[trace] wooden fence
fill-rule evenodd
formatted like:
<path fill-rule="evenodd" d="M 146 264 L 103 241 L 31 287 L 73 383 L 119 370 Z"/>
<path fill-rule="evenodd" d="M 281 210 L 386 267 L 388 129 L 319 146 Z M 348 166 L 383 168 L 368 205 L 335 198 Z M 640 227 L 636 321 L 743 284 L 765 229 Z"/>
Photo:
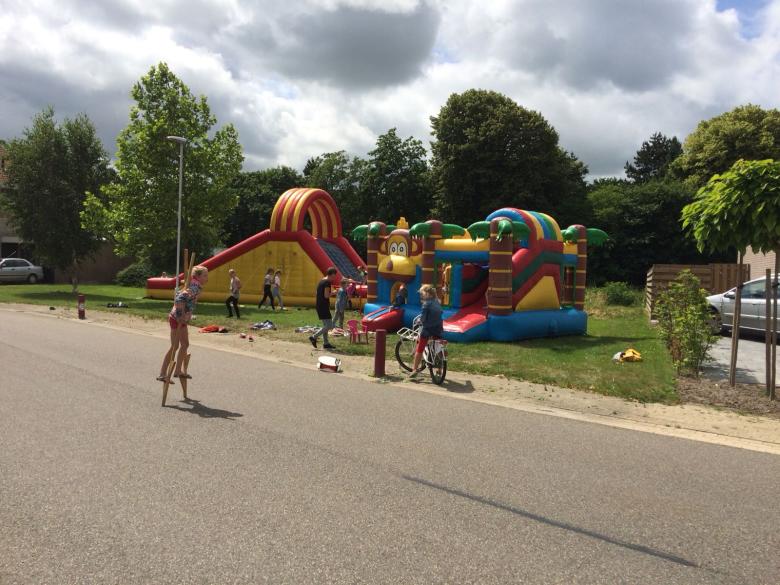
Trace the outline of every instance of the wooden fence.
<path fill-rule="evenodd" d="M 698 265 L 654 264 L 647 273 L 645 308 L 649 315 L 653 318 L 653 311 L 658 294 L 666 288 L 678 275 L 683 270 L 689 270 L 700 280 L 702 288 L 713 294 L 723 292 L 740 284 L 738 276 L 739 268 L 738 264 L 719 264 Z M 750 280 L 750 266 L 743 263 L 743 282 Z"/>

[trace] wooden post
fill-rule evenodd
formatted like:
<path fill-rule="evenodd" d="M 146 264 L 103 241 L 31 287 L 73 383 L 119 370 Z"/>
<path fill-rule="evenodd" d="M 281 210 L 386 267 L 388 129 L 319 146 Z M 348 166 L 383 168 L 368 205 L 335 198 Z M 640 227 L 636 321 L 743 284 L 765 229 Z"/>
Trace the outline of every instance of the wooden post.
<path fill-rule="evenodd" d="M 767 395 L 771 395 L 771 383 L 772 379 L 771 368 L 771 345 L 772 339 L 770 326 L 772 326 L 772 293 L 775 289 L 771 285 L 772 281 L 771 274 L 771 269 L 767 268 L 765 272 L 765 363 L 765 373 L 766 391 Z"/>
<path fill-rule="evenodd" d="M 377 329 L 375 337 L 375 348 L 374 371 L 374 377 L 379 378 L 385 377 L 386 341 L 386 329 Z"/>
<path fill-rule="evenodd" d="M 729 382 L 730 386 L 735 387 L 736 383 L 736 367 L 738 351 L 739 331 L 741 307 L 742 275 L 743 254 L 739 251 L 738 256 L 738 283 L 736 291 L 735 306 L 732 322 L 732 340 L 731 355 L 729 375 Z"/>
<path fill-rule="evenodd" d="M 778 274 L 780 270 L 780 257 L 775 250 L 775 260 L 774 275 L 772 281 L 772 289 L 773 297 L 772 301 L 773 309 L 771 338 L 772 336 L 771 361 L 771 383 L 769 391 L 769 398 L 773 401 L 776 397 L 776 359 L 777 337 L 777 314 L 778 310 L 777 306 Z"/>

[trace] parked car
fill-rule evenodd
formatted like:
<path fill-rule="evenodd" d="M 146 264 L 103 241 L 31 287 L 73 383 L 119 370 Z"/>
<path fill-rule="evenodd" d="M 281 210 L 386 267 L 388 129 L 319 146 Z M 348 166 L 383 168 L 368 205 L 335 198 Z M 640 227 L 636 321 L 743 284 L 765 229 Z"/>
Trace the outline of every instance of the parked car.
<path fill-rule="evenodd" d="M 766 315 L 765 276 L 745 283 L 742 290 L 740 318 L 740 329 L 766 331 Z M 736 299 L 736 287 L 720 294 L 712 295 L 707 297 L 713 319 L 713 330 L 729 329 L 733 327 L 734 312 Z M 780 322 L 780 313 L 777 320 Z"/>
<path fill-rule="evenodd" d="M 42 267 L 34 265 L 25 259 L 15 258 L 0 259 L 0 282 L 26 282 L 34 284 L 44 279 L 44 272 Z"/>

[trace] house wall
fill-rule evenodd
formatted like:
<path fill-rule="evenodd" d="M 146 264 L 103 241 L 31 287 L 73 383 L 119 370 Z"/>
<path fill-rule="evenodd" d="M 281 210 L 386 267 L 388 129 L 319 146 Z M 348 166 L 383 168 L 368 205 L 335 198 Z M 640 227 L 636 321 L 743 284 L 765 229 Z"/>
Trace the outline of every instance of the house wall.
<path fill-rule="evenodd" d="M 21 241 L 14 231 L 10 223 L 8 214 L 0 209 L 0 258 L 18 254 L 19 245 Z M 0 146 L 0 191 L 2 191 L 8 181 L 8 177 L 6 172 L 8 165 L 7 151 L 1 143 Z"/>
<path fill-rule="evenodd" d="M 768 254 L 761 254 L 753 251 L 749 246 L 744 256 L 744 262 L 750 265 L 750 273 L 754 279 L 764 275 L 766 269 L 774 270 L 775 260 L 775 253 L 771 252 Z"/>
<path fill-rule="evenodd" d="M 8 161 L 6 153 L 6 149 L 0 143 L 0 187 L 6 183 L 8 178 L 6 172 Z"/>
<path fill-rule="evenodd" d="M 104 243 L 92 259 L 85 260 L 78 265 L 78 277 L 80 283 L 96 283 L 107 284 L 112 283 L 117 273 L 128 266 L 132 263 L 132 259 L 118 257 L 113 251 L 111 245 Z M 54 270 L 54 283 L 70 283 L 70 274 L 64 271 L 58 270 Z"/>

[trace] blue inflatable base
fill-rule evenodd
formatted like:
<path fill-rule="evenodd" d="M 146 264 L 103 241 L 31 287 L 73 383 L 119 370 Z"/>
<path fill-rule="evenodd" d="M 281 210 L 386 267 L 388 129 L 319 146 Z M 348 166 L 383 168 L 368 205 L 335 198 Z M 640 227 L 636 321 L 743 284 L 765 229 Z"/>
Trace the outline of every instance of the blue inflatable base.
<path fill-rule="evenodd" d="M 587 331 L 587 313 L 572 308 L 515 312 L 506 316 L 488 315 L 486 321 L 463 332 L 455 332 L 445 331 L 445 337 L 448 341 L 464 343 L 483 341 L 513 341 L 543 337 L 553 337 L 569 335 L 584 335 Z M 421 311 L 420 305 L 403 305 L 403 325 L 410 328 L 413 320 Z M 365 306 L 365 314 L 386 306 L 374 303 L 370 303 Z M 458 312 L 458 310 L 444 309 L 443 316 L 445 320 Z"/>

